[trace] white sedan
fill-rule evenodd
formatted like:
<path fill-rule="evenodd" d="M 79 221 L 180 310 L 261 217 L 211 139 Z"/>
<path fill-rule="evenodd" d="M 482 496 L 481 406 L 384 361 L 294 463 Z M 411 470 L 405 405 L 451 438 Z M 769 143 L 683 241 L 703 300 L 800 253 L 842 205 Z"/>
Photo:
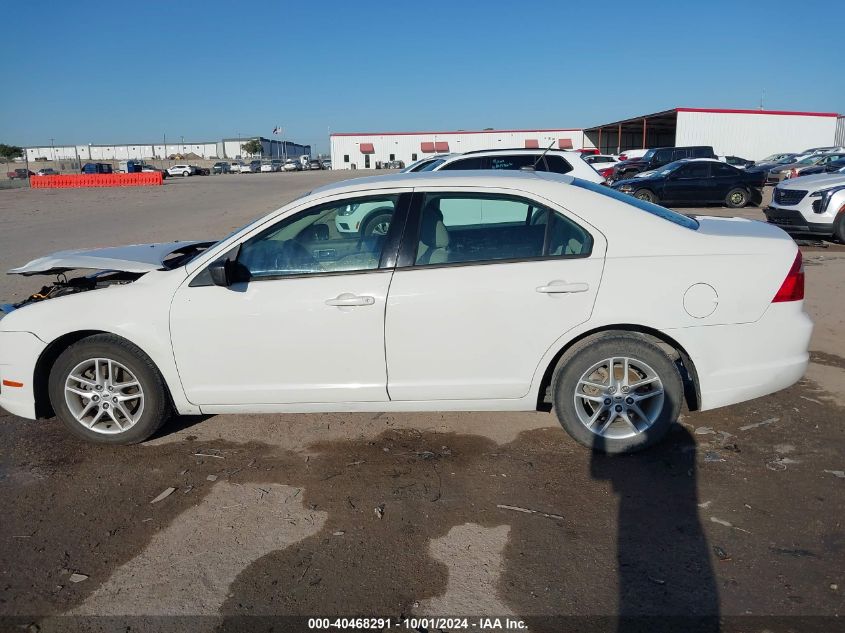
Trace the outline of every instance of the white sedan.
<path fill-rule="evenodd" d="M 354 179 L 317 189 L 215 243 L 183 242 L 55 253 L 9 272 L 25 275 L 59 275 L 58 281 L 21 303 L 5 307 L 0 326 L 0 405 L 13 414 L 32 419 L 57 415 L 72 433 L 95 442 L 122 444 L 144 441 L 173 415 L 236 413 L 485 410 L 537 410 L 552 405 L 562 426 L 582 445 L 613 453 L 634 451 L 657 442 L 677 419 L 684 399 L 692 411 L 712 409 L 766 395 L 794 384 L 806 371 L 812 323 L 803 308 L 804 278 L 800 252 L 783 230 L 765 223 L 736 218 L 688 217 L 590 182 L 550 173 L 515 171 L 466 172 L 456 171 Z M 335 230 L 336 217 L 350 206 L 367 203 L 391 211 L 386 234 L 344 234 Z M 109 271 L 74 279 L 70 269 Z"/>

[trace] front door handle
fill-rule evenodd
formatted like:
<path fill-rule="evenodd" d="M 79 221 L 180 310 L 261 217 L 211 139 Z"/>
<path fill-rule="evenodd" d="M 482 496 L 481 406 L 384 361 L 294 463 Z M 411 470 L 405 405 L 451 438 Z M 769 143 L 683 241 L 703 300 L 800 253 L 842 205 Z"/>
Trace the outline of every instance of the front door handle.
<path fill-rule="evenodd" d="M 546 285 L 537 287 L 536 291 L 540 293 L 552 294 L 567 293 L 575 293 L 584 292 L 589 289 L 589 284 L 582 282 L 569 283 L 562 281 L 553 281 Z"/>
<path fill-rule="evenodd" d="M 372 305 L 376 302 L 373 296 L 360 296 L 349 293 L 342 293 L 335 298 L 326 300 L 325 303 L 330 306 L 346 307 L 351 306 L 367 306 Z"/>

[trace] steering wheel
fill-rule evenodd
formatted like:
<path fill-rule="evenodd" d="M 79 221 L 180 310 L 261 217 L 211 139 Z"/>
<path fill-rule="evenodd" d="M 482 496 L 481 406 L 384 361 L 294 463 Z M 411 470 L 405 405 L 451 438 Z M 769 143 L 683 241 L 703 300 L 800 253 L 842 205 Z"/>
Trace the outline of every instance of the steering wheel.
<path fill-rule="evenodd" d="M 277 271 L 291 271 L 314 272 L 321 270 L 320 264 L 310 251 L 297 241 L 293 240 L 287 240 L 277 252 L 273 261 L 273 269 Z"/>

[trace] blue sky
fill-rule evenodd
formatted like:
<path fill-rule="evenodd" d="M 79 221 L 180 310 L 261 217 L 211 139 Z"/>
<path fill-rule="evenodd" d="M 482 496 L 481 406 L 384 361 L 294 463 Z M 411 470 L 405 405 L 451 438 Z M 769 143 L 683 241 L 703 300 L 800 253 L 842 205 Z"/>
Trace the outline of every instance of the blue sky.
<path fill-rule="evenodd" d="M 845 112 L 845 73 L 839 48 L 845 3 L 806 1 L 723 2 L 716 0 L 660 2 L 468 1 L 264 1 L 211 0 L 120 2 L 14 2 L 14 10 L 5 10 L 0 103 L 0 142 L 16 144 L 149 142 L 162 139 L 209 140 L 240 135 L 269 135 L 276 124 L 284 126 L 286 137 L 327 150 L 327 132 L 554 127 L 582 127 L 678 106 L 756 108 L 763 89 L 766 109 Z"/>

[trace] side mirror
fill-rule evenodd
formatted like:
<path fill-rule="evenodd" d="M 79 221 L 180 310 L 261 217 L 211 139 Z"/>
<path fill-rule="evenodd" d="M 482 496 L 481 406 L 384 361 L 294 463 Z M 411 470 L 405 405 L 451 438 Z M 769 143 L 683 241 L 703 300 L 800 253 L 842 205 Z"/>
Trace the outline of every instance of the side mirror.
<path fill-rule="evenodd" d="M 223 287 L 229 287 L 231 284 L 231 280 L 229 274 L 229 259 L 218 259 L 209 265 L 208 270 L 212 281 L 215 285 Z"/>

